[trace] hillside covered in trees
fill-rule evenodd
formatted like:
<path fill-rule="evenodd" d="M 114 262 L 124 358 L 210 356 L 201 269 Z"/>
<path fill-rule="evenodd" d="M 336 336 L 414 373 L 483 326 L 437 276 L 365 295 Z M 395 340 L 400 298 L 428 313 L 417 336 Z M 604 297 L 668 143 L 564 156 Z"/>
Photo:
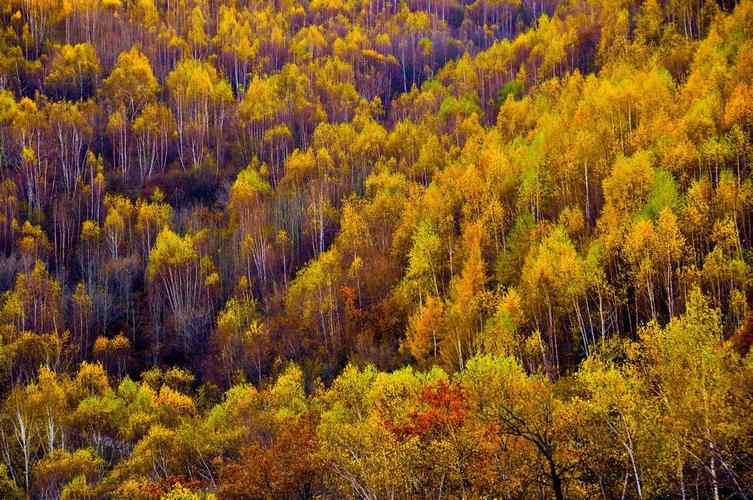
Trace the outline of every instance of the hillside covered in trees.
<path fill-rule="evenodd" d="M 753 271 L 753 0 L 0 0 L 0 497 L 5 498 L 546 498 L 748 498 L 753 492 Z"/>

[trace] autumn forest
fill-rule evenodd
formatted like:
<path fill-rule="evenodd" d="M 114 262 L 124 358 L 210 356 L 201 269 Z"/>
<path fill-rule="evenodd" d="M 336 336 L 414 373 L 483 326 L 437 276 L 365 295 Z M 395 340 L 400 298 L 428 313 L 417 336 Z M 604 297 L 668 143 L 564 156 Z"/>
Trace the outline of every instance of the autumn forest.
<path fill-rule="evenodd" d="M 0 0 L 0 497 L 41 499 L 382 498 L 750 498 L 753 489 L 753 0 Z"/>

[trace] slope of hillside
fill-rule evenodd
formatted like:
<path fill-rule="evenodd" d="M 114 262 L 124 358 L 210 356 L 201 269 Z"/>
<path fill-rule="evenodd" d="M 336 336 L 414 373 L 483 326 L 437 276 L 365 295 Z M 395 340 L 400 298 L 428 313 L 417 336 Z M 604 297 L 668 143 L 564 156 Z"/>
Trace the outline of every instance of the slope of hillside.
<path fill-rule="evenodd" d="M 0 498 L 43 498 L 578 497 L 747 497 L 753 485 L 753 314 L 750 310 L 753 256 L 753 1 L 554 0 L 347 0 L 5 0 L 0 7 Z"/>

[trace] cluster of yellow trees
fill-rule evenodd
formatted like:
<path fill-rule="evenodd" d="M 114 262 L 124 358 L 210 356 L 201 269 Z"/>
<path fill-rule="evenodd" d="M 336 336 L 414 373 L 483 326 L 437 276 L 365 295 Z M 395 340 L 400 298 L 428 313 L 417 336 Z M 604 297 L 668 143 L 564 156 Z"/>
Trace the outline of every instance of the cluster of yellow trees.
<path fill-rule="evenodd" d="M 82 363 L 74 371 L 42 366 L 31 380 L 8 391 L 3 402 L 2 448 L 5 462 L 0 490 L 4 498 L 21 498 L 25 492 L 38 498 L 207 498 L 217 494 L 231 498 L 342 496 L 367 498 L 423 496 L 523 496 L 580 497 L 743 496 L 749 492 L 752 426 L 748 416 L 753 390 L 753 361 L 723 339 L 720 315 L 697 290 L 690 295 L 685 313 L 662 328 L 653 322 L 641 329 L 636 340 L 613 338 L 604 342 L 571 375 L 554 380 L 545 373 L 528 371 L 515 355 L 479 353 L 452 375 L 438 366 L 423 372 L 409 366 L 389 373 L 349 364 L 326 389 L 319 380 L 308 381 L 298 364 L 282 363 L 276 376 L 258 387 L 240 382 L 220 396 L 212 384 L 197 386 L 193 374 L 181 368 L 153 368 L 141 373 L 140 382 L 108 373 L 102 364 Z M 226 313 L 221 322 L 243 321 Z"/>
<path fill-rule="evenodd" d="M 753 2 L 621 1 L 287 0 L 248 2 L 189 0 L 8 0 L 0 6 L 0 498 L 411 497 L 747 497 L 753 487 L 753 374 L 752 249 L 753 235 Z"/>

